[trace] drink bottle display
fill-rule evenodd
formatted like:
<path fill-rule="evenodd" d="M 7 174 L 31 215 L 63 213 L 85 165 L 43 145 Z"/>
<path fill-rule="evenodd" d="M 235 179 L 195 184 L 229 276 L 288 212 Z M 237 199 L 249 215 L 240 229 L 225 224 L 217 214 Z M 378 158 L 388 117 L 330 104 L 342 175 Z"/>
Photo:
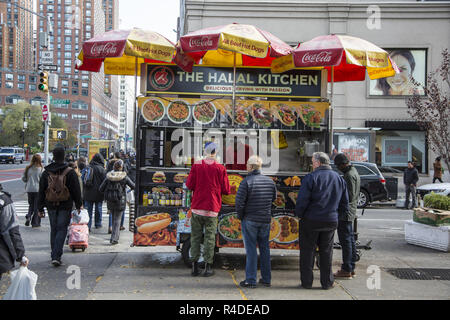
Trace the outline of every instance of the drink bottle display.
<path fill-rule="evenodd" d="M 148 196 L 147 192 L 144 191 L 143 196 L 143 206 L 148 206 Z"/>

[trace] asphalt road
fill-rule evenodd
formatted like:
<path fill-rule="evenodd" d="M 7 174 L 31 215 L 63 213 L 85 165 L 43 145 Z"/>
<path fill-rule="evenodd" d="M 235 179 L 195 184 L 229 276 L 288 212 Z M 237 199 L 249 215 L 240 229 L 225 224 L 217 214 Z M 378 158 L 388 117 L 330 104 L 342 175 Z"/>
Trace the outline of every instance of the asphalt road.
<path fill-rule="evenodd" d="M 24 189 L 24 184 L 21 179 L 25 168 L 28 164 L 28 162 L 21 164 L 0 164 L 0 184 L 2 184 L 4 190 L 11 193 L 12 197 L 14 201 L 26 200 L 27 196 Z"/>

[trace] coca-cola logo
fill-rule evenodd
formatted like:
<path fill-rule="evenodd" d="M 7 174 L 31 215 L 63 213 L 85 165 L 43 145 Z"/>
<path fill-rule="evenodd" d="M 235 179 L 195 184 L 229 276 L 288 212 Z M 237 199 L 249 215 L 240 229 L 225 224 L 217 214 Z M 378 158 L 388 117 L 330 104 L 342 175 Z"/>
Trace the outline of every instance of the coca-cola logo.
<path fill-rule="evenodd" d="M 175 76 L 172 70 L 164 66 L 160 66 L 162 67 L 157 67 L 152 70 L 149 74 L 149 83 L 152 88 L 158 91 L 165 91 L 169 89 L 173 86 L 175 80 Z"/>
<path fill-rule="evenodd" d="M 118 44 L 111 42 L 107 42 L 109 43 L 104 43 L 100 44 L 94 43 L 91 48 L 90 51 L 91 56 L 95 56 L 99 57 L 104 56 L 112 56 L 116 55 L 118 50 L 117 45 Z"/>
<path fill-rule="evenodd" d="M 213 45 L 213 41 L 211 38 L 203 36 L 204 37 L 198 37 L 190 38 L 189 41 L 189 47 L 193 48 L 198 47 L 212 47 Z"/>
<path fill-rule="evenodd" d="M 314 53 L 305 53 L 303 57 L 302 58 L 302 63 L 322 63 L 322 64 L 330 62 L 332 57 L 332 52 L 328 51 L 320 51 L 322 52 Z"/>

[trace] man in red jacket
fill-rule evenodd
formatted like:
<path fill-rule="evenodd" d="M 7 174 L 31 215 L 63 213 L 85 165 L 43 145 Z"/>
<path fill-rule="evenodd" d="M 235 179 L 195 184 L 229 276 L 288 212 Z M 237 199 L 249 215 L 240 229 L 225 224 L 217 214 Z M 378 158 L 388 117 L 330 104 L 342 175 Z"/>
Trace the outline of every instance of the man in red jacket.
<path fill-rule="evenodd" d="M 205 228 L 204 241 L 204 252 L 205 268 L 202 276 L 208 277 L 214 274 L 212 267 L 214 254 L 216 233 L 218 221 L 217 217 L 222 205 L 222 194 L 226 195 L 230 194 L 230 185 L 225 167 L 216 161 L 216 153 L 217 145 L 212 142 L 206 144 L 205 149 L 206 159 L 196 162 L 192 167 L 186 183 L 187 188 L 193 191 L 193 196 L 191 206 L 192 213 L 191 224 L 191 246 L 192 268 L 192 276 L 199 276 L 198 261 L 200 257 L 200 245 L 202 240 L 203 230 Z"/>

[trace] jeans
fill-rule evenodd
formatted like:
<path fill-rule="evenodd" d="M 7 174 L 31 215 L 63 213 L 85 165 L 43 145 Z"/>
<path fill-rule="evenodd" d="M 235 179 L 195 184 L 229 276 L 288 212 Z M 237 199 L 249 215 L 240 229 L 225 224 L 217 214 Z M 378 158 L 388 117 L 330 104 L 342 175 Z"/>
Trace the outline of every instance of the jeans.
<path fill-rule="evenodd" d="M 409 199 L 411 193 L 412 201 L 412 208 L 416 207 L 417 206 L 416 187 L 417 186 L 411 185 L 405 185 L 406 196 L 405 203 L 405 208 L 409 208 Z"/>
<path fill-rule="evenodd" d="M 334 280 L 332 269 L 332 262 L 333 250 L 334 234 L 337 228 L 337 222 L 325 222 L 303 219 L 300 220 L 300 234 L 299 238 L 300 250 L 300 273 L 301 283 L 303 287 L 311 287 L 313 282 L 313 268 L 314 254 L 317 247 L 319 247 L 320 265 L 320 280 L 322 288 L 328 288 L 333 284 Z"/>
<path fill-rule="evenodd" d="M 205 228 L 204 241 L 203 239 L 204 249 L 204 253 L 203 253 L 205 262 L 212 265 L 213 263 L 216 238 L 216 234 L 218 221 L 218 217 L 211 217 L 203 216 L 192 213 L 191 224 L 191 246 L 190 253 L 192 262 L 196 262 L 199 260 L 201 252 L 200 251 L 200 246 L 202 241 L 203 231 Z"/>
<path fill-rule="evenodd" d="M 339 240 L 342 250 L 342 255 L 343 263 L 341 269 L 348 272 L 352 272 L 355 270 L 356 254 L 356 246 L 355 239 L 353 231 L 353 222 L 349 221 L 341 221 L 341 219 L 338 223 L 338 227 L 337 232 Z"/>
<path fill-rule="evenodd" d="M 41 224 L 41 219 L 38 213 L 38 192 L 28 192 L 28 202 L 29 206 L 28 213 L 25 218 L 31 221 L 31 226 L 33 227 L 42 225 Z"/>
<path fill-rule="evenodd" d="M 123 213 L 125 212 L 112 210 L 111 211 L 109 215 L 112 221 L 112 226 L 111 224 L 112 232 L 110 242 L 119 241 L 120 231 L 120 225 L 121 215 L 123 219 Z"/>
<path fill-rule="evenodd" d="M 100 228 L 102 225 L 102 202 L 97 202 L 85 201 L 85 207 L 87 208 L 89 216 L 89 221 L 88 226 L 89 230 L 91 229 L 92 221 L 92 215 L 94 208 L 94 203 L 95 205 L 95 227 Z"/>
<path fill-rule="evenodd" d="M 120 227 L 123 227 L 124 225 L 125 211 L 122 212 Z M 112 228 L 112 213 L 110 213 L 109 216 L 109 228 Z"/>
<path fill-rule="evenodd" d="M 262 282 L 271 284 L 271 267 L 269 243 L 270 227 L 270 223 L 262 223 L 246 220 L 242 220 L 241 228 L 246 252 L 246 269 L 245 267 L 246 276 L 245 281 L 250 284 L 256 284 L 258 255 L 257 254 L 257 246 L 258 244 L 260 255 L 260 265 Z"/>
<path fill-rule="evenodd" d="M 54 210 L 48 210 L 49 219 L 51 232 L 50 231 L 51 253 L 51 260 L 60 260 L 63 253 L 63 249 L 69 226 L 71 218 L 71 214 L 70 210 L 61 210 L 58 209 Z"/>

